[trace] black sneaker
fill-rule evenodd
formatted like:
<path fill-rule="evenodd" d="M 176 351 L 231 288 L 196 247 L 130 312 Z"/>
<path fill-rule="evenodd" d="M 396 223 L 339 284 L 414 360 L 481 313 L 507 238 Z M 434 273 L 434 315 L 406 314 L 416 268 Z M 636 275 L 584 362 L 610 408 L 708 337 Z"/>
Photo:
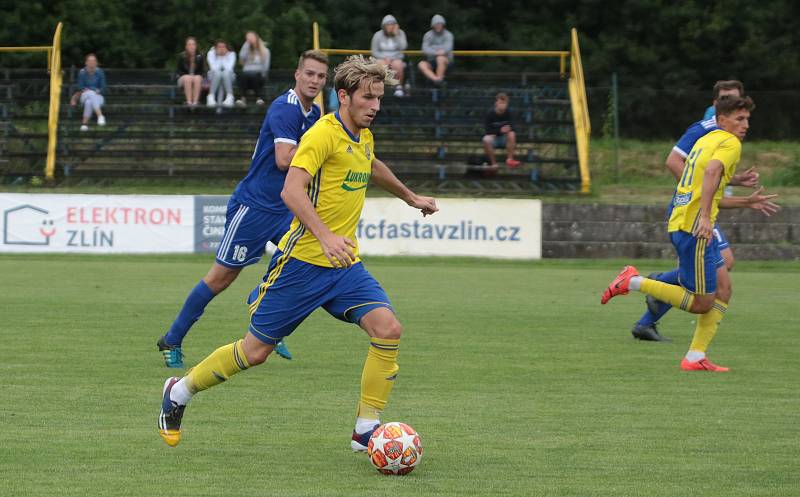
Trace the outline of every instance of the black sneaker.
<path fill-rule="evenodd" d="M 182 378 L 172 377 L 167 379 L 164 385 L 162 400 L 162 404 L 158 421 L 159 434 L 162 438 L 169 446 L 173 447 L 177 446 L 180 441 L 181 433 L 181 422 L 186 406 L 178 404 L 170 399 L 170 394 L 172 387 Z"/>
<path fill-rule="evenodd" d="M 671 339 L 660 334 L 657 330 L 655 323 L 648 326 L 642 325 L 637 323 L 631 331 L 634 338 L 645 341 L 670 342 Z"/>

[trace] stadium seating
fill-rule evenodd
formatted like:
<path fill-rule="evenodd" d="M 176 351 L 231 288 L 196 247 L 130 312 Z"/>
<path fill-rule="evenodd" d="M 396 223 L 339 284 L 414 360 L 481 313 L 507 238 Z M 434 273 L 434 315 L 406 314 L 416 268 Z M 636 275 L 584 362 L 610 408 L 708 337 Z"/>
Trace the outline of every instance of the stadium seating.
<path fill-rule="evenodd" d="M 388 93 L 374 127 L 376 151 L 406 182 L 425 189 L 494 192 L 576 191 L 580 184 L 571 111 L 565 81 L 556 74 L 522 73 L 456 73 L 452 75 L 446 88 L 414 86 L 409 97 L 395 98 Z M 201 107 L 191 109 L 182 105 L 183 96 L 168 70 L 125 70 L 105 69 L 110 86 L 104 111 L 110 123 L 104 129 L 92 124 L 90 132 L 79 132 L 80 110 L 67 105 L 74 88 L 76 70 L 65 75 L 59 129 L 57 173 L 60 177 L 81 178 L 137 177 L 167 177 L 238 178 L 246 171 L 265 108 L 259 107 L 216 109 Z M 47 76 L 43 71 L 7 70 L 0 74 L 0 177 L 23 178 L 40 173 L 46 152 Z M 481 140 L 484 116 L 491 106 L 495 92 L 503 90 L 510 95 L 517 117 L 518 155 L 524 166 L 512 171 L 504 168 L 494 177 L 486 177 Z M 268 101 L 292 86 L 292 72 L 273 72 L 265 90 Z"/>

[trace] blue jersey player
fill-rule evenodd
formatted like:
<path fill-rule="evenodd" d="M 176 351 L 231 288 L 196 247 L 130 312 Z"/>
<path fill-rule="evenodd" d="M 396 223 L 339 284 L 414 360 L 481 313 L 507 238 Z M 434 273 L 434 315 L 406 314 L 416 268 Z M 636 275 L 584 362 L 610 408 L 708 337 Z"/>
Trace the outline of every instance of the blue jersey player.
<path fill-rule="evenodd" d="M 740 96 L 744 95 L 744 88 L 742 83 L 737 80 L 721 80 L 716 82 L 713 88 L 713 98 L 712 105 L 707 108 L 703 117 L 703 121 L 715 118 L 715 106 L 718 99 L 727 96 Z"/>
<path fill-rule="evenodd" d="M 312 102 L 324 87 L 328 69 L 328 59 L 326 53 L 308 50 L 300 56 L 295 76 L 295 87 L 275 99 L 270 106 L 263 123 L 247 175 L 237 186 L 228 204 L 224 233 L 213 266 L 198 284 L 191 291 L 177 317 L 166 334 L 158 340 L 158 348 L 162 353 L 167 367 L 183 368 L 182 341 L 192 325 L 197 321 L 210 301 L 233 282 L 244 267 L 258 262 L 264 253 L 267 242 L 278 243 L 289 227 L 292 217 L 280 196 L 289 166 L 302 136 L 321 117 L 321 109 Z M 282 357 L 292 358 L 283 343 L 275 349 Z"/>
<path fill-rule="evenodd" d="M 666 161 L 666 166 L 678 182 L 683 172 L 685 160 L 697 141 L 709 133 L 719 129 L 714 114 L 709 118 L 692 124 L 681 137 L 671 151 Z M 669 339 L 660 334 L 656 327 L 658 321 L 671 309 L 671 305 L 646 296 L 647 310 L 631 330 L 632 335 L 638 339 L 652 341 L 668 341 Z M 718 273 L 725 273 L 718 275 L 718 291 L 724 295 L 730 295 L 732 290 L 728 273 L 732 269 L 734 260 L 732 249 L 725 235 L 717 223 L 712 230 L 720 251 L 721 257 L 717 262 Z M 776 195 L 761 195 L 761 189 L 746 197 L 725 197 L 720 200 L 719 208 L 732 208 L 749 207 L 760 211 L 766 215 L 770 215 L 778 210 L 778 206 L 769 201 Z M 743 84 L 738 81 L 718 81 L 714 87 L 714 104 L 720 98 L 727 96 L 743 97 Z M 758 183 L 758 174 L 753 167 L 744 172 L 734 175 L 729 184 L 743 186 L 756 187 Z M 678 284 L 678 269 L 659 274 L 650 274 L 650 278 L 670 284 Z M 671 198 L 667 211 L 668 219 L 674 206 Z"/>

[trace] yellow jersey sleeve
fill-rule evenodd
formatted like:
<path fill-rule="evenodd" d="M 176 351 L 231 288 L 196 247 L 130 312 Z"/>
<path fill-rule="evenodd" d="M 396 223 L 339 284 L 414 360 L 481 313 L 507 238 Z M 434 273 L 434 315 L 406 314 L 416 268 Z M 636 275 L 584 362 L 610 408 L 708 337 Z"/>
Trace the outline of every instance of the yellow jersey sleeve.
<path fill-rule="evenodd" d="M 735 173 L 736 167 L 740 159 L 741 151 L 741 142 L 733 136 L 720 143 L 709 160 L 717 160 L 721 162 L 724 168 L 722 176 L 722 183 L 727 184 Z"/>
<path fill-rule="evenodd" d="M 291 167 L 296 167 L 305 170 L 313 178 L 333 151 L 334 147 L 334 141 L 330 132 L 323 126 L 313 126 L 310 130 L 305 133 L 291 162 Z"/>

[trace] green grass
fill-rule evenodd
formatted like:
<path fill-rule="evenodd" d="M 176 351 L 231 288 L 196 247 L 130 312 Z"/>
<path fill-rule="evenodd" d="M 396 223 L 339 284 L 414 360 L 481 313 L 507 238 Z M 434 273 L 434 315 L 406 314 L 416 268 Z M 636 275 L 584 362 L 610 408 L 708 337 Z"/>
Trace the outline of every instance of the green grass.
<path fill-rule="evenodd" d="M 366 345 L 363 333 L 318 311 L 288 339 L 295 361 L 274 359 L 194 398 L 184 419 L 185 437 L 177 449 L 168 448 L 157 435 L 156 420 L 163 380 L 167 376 L 154 342 L 176 314 L 186 293 L 210 265 L 209 257 L 0 256 L 3 281 L 0 362 L 0 495 L 7 496 L 449 496 L 781 496 L 796 496 L 800 485 L 797 415 L 800 336 L 791 310 L 796 298 L 799 263 L 739 263 L 734 274 L 734 299 L 711 351 L 711 358 L 733 369 L 729 374 L 682 373 L 677 366 L 693 331 L 692 317 L 675 311 L 662 322 L 662 332 L 675 340 L 670 344 L 636 343 L 627 330 L 643 309 L 641 297 L 618 298 L 601 308 L 598 292 L 618 270 L 617 262 L 572 261 L 523 263 L 454 259 L 369 259 L 366 264 L 390 294 L 405 328 L 400 357 L 400 374 L 384 419 L 407 421 L 420 432 L 426 451 L 420 468 L 406 477 L 385 477 L 372 470 L 365 456 L 351 453 L 348 444 Z M 261 266 L 247 269 L 230 289 L 214 300 L 185 343 L 189 365 L 246 330 L 245 294 L 260 279 Z M 666 269 L 666 262 L 643 262 L 641 270 Z"/>

